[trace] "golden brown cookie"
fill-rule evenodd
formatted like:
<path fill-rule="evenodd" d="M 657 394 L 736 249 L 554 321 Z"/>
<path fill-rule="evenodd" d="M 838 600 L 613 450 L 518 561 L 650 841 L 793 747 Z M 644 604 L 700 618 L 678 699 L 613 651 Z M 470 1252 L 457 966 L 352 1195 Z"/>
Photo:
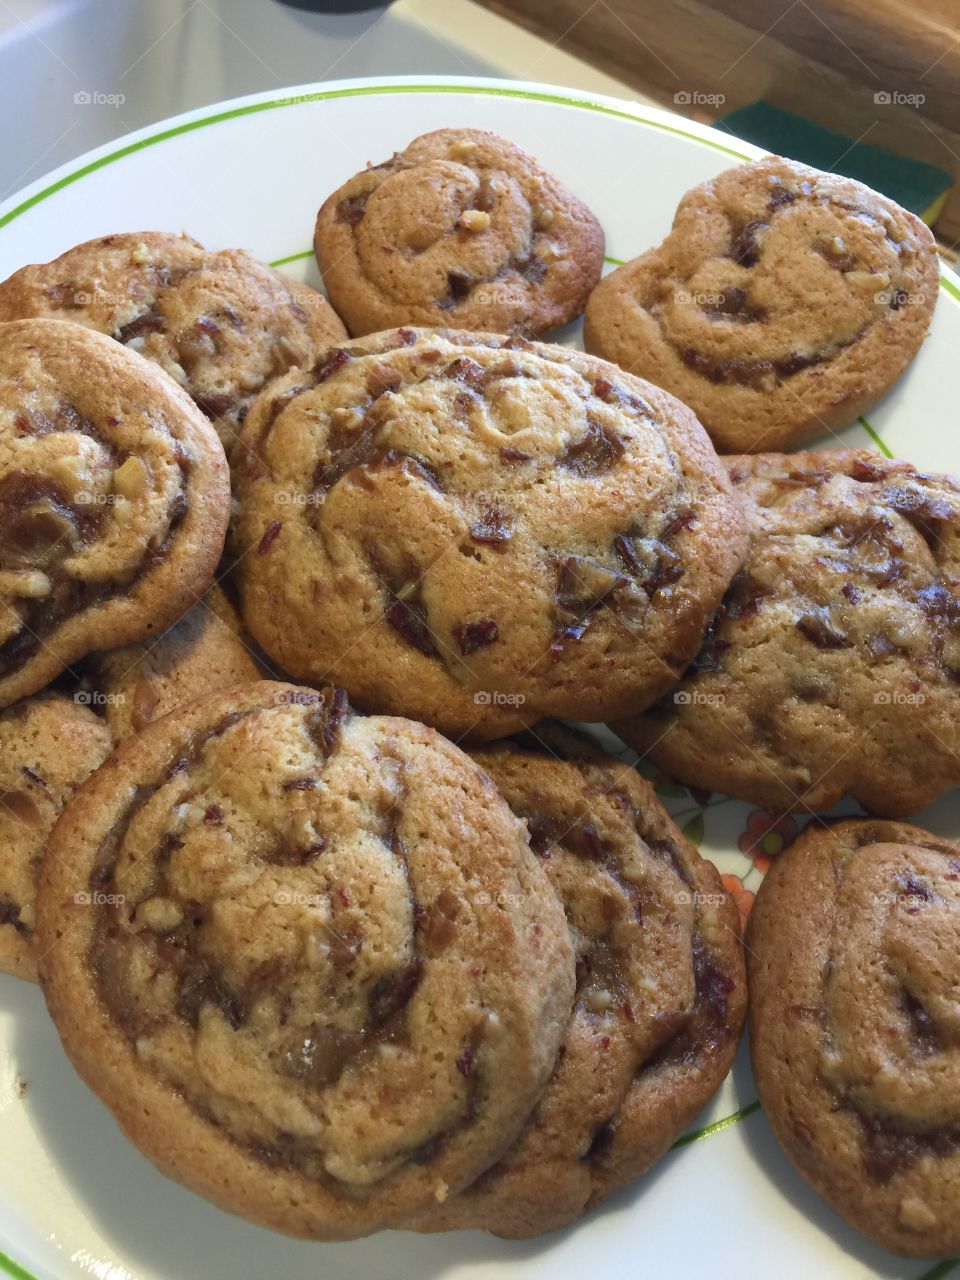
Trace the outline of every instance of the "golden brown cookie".
<path fill-rule="evenodd" d="M 105 722 L 85 704 L 86 695 L 45 692 L 23 700 L 0 712 L 0 971 L 36 981 L 34 942 L 36 877 L 49 833 L 72 791 L 107 757 L 114 743 Z"/>
<path fill-rule="evenodd" d="M 351 716 L 341 695 L 262 681 L 192 704 L 127 741 L 75 796 L 53 834 L 37 897 L 40 974 L 48 1004 L 73 1063 L 133 1140 L 162 1170 L 229 1210 L 291 1235 L 344 1240 L 399 1222 L 464 1187 L 501 1155 L 520 1130 L 552 1070 L 574 994 L 574 958 L 562 910 L 514 815 L 484 772 L 436 732 L 407 720 Z"/>
<path fill-rule="evenodd" d="M 848 793 L 870 811 L 889 817 L 907 817 L 960 783 L 960 480 L 917 472 L 911 465 L 855 449 L 725 459 L 752 528 L 751 550 L 720 607 L 704 645 L 678 687 L 642 716 L 613 725 L 617 733 L 677 780 L 729 794 L 772 811 L 828 809 Z"/>
<path fill-rule="evenodd" d="M 565 348 L 488 335 L 398 329 L 333 350 L 312 370 L 291 375 L 256 402 L 234 455 L 235 517 L 232 537 L 244 622 L 269 655 L 293 676 L 313 682 L 334 679 L 361 707 L 419 718 L 457 736 L 497 737 L 549 714 L 590 720 L 644 706 L 673 684 L 700 644 L 704 627 L 740 561 L 744 544 L 741 512 L 707 437 L 688 410 L 666 394 L 601 362 Z"/>
<path fill-rule="evenodd" d="M 314 247 L 326 288 L 353 336 L 407 324 L 541 335 L 580 316 L 603 268 L 604 235 L 595 217 L 584 204 L 518 146 L 492 133 L 476 129 L 442 129 L 419 137 L 385 163 L 367 168 L 330 195 L 318 213 Z"/>
<path fill-rule="evenodd" d="M 182 390 L 152 364 L 88 328 L 55 320 L 24 320 L 0 325 L 0 707 L 38 690 L 71 663 L 93 650 L 112 648 L 158 634 L 204 594 L 220 557 L 229 510 L 229 474 L 223 450 L 213 429 Z"/>
<path fill-rule="evenodd" d="M 577 956 L 578 993 L 554 1073 L 524 1131 L 505 1157 L 470 1187 L 431 1210 L 414 1224 L 422 1231 L 480 1227 L 506 1237 L 528 1237 L 569 1224 L 611 1192 L 650 1167 L 719 1087 L 734 1057 L 745 1015 L 746 993 L 737 913 L 713 866 L 697 856 L 637 771 L 553 725 L 474 755 L 530 830 L 530 840 L 564 908 Z"/>
<path fill-rule="evenodd" d="M 191 237 L 164 232 L 136 232 L 106 236 L 76 246 L 51 262 L 24 267 L 0 285 L 0 321 L 38 317 L 72 320 L 99 331 L 157 363 L 189 393 L 199 407 L 213 421 L 226 448 L 230 448 L 251 401 L 267 382 L 295 366 L 310 363 L 318 348 L 347 337 L 343 325 L 321 294 L 278 273 L 242 250 L 208 251 Z"/>
<path fill-rule="evenodd" d="M 748 932 L 751 1052 L 759 1096 L 772 1129 L 801 1175 L 854 1227 L 894 1252 L 927 1258 L 960 1250 L 960 1230 L 956 1210 L 960 1185 L 960 1099 L 957 992 L 960 987 L 960 844 L 898 822 L 851 820 L 827 828 L 815 821 L 773 866 L 759 889 Z"/>
<path fill-rule="evenodd" d="M 586 348 L 667 389 L 693 408 L 721 452 L 753 452 L 783 448 L 844 427 L 870 408 L 904 372 L 926 336 L 939 291 L 939 260 L 933 235 L 920 218 L 856 181 L 773 156 L 731 169 L 686 193 L 680 204 L 667 240 L 608 275 L 592 294 L 585 318 Z"/>
<path fill-rule="evenodd" d="M 263 675 L 250 638 L 244 634 L 240 619 L 223 590 L 215 585 L 184 617 L 159 638 L 99 655 L 96 661 L 98 690 L 103 696 L 105 718 L 117 742 L 143 730 L 151 722 L 212 692 L 259 679 Z"/>

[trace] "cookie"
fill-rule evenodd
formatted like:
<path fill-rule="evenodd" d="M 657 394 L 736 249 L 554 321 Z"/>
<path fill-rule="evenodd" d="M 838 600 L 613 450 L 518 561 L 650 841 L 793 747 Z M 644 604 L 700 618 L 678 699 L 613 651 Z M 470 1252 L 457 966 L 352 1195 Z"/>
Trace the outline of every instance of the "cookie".
<path fill-rule="evenodd" d="M 328 198 L 319 211 L 314 241 L 317 260 L 329 295 L 354 336 L 402 325 L 443 326 L 539 336 L 580 316 L 603 268 L 604 235 L 595 217 L 585 205 L 519 147 L 493 133 L 475 129 L 442 129 L 417 138 L 401 153 L 354 176 Z"/>
<path fill-rule="evenodd" d="M 703 647 L 678 687 L 643 716 L 613 725 L 617 733 L 677 780 L 734 796 L 773 812 L 828 809 L 848 793 L 869 811 L 887 817 L 907 817 L 960 783 L 960 480 L 920 473 L 908 464 L 854 449 L 726 459 L 730 475 L 747 511 L 752 533 L 751 549 L 714 619 Z"/>
<path fill-rule="evenodd" d="M 898 822 L 851 820 L 828 827 L 813 822 L 786 854 L 775 860 L 758 893 L 747 936 L 751 1050 L 757 1090 L 771 1128 L 802 1177 L 857 1230 L 897 1253 L 928 1258 L 960 1250 L 956 1208 L 960 1186 L 960 1091 L 957 1080 L 957 992 L 960 974 L 960 844 Z"/>
<path fill-rule="evenodd" d="M 535 734 L 473 754 L 529 828 L 531 843 L 563 905 L 577 953 L 578 992 L 555 1071 L 520 1138 L 503 1159 L 466 1190 L 433 1208 L 415 1224 L 420 1231 L 480 1227 L 506 1237 L 527 1237 L 567 1225 L 614 1190 L 651 1167 L 719 1086 L 731 1065 L 742 1028 L 747 1000 L 737 913 L 712 864 L 700 859 L 635 770 L 556 727 L 539 726 Z"/>
<path fill-rule="evenodd" d="M 868 410 L 900 377 L 918 351 L 927 332 L 938 295 L 939 261 L 934 236 L 920 218 L 856 181 L 773 156 L 731 169 L 687 193 L 680 203 L 668 239 L 608 275 L 591 296 L 584 321 L 586 348 L 665 388 L 693 408 L 721 452 L 736 453 L 780 449 L 846 426 Z"/>
<path fill-rule="evenodd" d="M 23 700 L 0 712 L 0 972 L 36 981 L 36 963 L 33 945 L 35 918 L 36 877 L 49 833 L 71 792 L 107 757 L 114 743 L 104 721 L 83 703 L 83 694 L 73 697 L 60 692 L 45 692 Z"/>
<path fill-rule="evenodd" d="M 228 450 L 252 400 L 267 382 L 297 365 L 310 363 L 318 348 L 347 337 L 343 325 L 321 294 L 276 272 L 242 250 L 209 251 L 188 236 L 162 232 L 137 232 L 107 236 L 80 244 L 49 263 L 26 266 L 0 284 L 0 320 L 42 317 L 75 321 L 103 333 L 158 364 L 182 386 L 214 425 Z"/>
<path fill-rule="evenodd" d="M 361 707 L 419 718 L 450 734 L 498 737 L 549 714 L 589 720 L 647 705 L 678 678 L 700 643 L 706 623 L 743 555 L 742 515 L 709 441 L 689 411 L 662 391 L 570 349 L 487 335 L 401 329 L 334 349 L 311 371 L 289 375 L 255 403 L 234 456 L 235 515 L 232 544 L 245 624 L 281 668 L 310 683 L 334 679 Z"/>
<path fill-rule="evenodd" d="M 228 468 L 215 431 L 186 395 L 154 365 L 90 329 L 63 321 L 28 320 L 0 324 L 0 707 L 40 689 L 68 665 L 93 650 L 112 648 L 158 634 L 199 598 L 210 583 L 222 549 L 230 502 Z"/>
<path fill-rule="evenodd" d="M 142 731 L 150 722 L 215 691 L 256 680 L 263 674 L 249 637 L 245 637 L 238 615 L 222 589 L 216 585 L 184 617 L 158 639 L 129 646 L 98 656 L 96 663 L 98 689 L 103 697 L 106 720 L 117 742 Z"/>
<path fill-rule="evenodd" d="M 133 1140 L 161 1169 L 226 1209 L 283 1232 L 321 1239 L 347 1239 L 393 1224 L 461 1189 L 498 1158 L 518 1133 L 552 1070 L 574 994 L 574 958 L 562 910 L 526 841 L 524 829 L 482 770 L 433 730 L 406 720 L 349 715 L 340 695 L 263 681 L 208 698 L 154 724 L 122 746 L 73 798 L 53 834 L 37 897 L 40 975 L 49 1007 L 73 1063 Z"/>

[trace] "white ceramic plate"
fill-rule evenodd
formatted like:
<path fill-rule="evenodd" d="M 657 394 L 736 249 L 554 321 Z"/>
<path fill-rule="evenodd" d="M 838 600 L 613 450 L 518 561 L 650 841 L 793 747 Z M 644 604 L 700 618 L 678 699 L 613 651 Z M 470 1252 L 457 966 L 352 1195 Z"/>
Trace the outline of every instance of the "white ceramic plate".
<path fill-rule="evenodd" d="M 226 1215 L 161 1176 L 127 1141 L 68 1066 L 37 989 L 0 976 L 0 1270 L 21 1279 L 90 1275 L 109 1280 L 235 1280 L 239 1277 L 462 1280 L 506 1274 L 528 1280 L 651 1276 L 726 1277 L 940 1277 L 951 1265 L 903 1261 L 865 1242 L 817 1199 L 782 1156 L 761 1115 L 744 1049 L 725 1087 L 679 1146 L 651 1173 L 576 1227 L 533 1242 L 507 1243 L 476 1232 L 426 1237 L 391 1232 L 346 1246 L 293 1242 Z M 591 205 L 605 228 L 610 263 L 633 256 L 661 240 L 683 191 L 759 151 L 728 136 L 663 112 L 544 86 L 492 81 L 419 79 L 330 83 L 245 98 L 178 117 L 95 151 L 33 185 L 0 207 L 0 279 L 27 262 L 43 261 L 90 237 L 122 230 L 185 229 L 210 247 L 242 246 L 314 285 L 320 282 L 309 250 L 315 212 L 324 197 L 368 160 L 379 161 L 424 131 L 447 125 L 492 128 L 532 152 Z M 960 347 L 960 282 L 946 271 L 930 338 L 904 379 L 870 415 L 842 433 L 843 443 L 872 447 L 932 469 L 960 471 L 960 439 L 955 439 L 954 362 Z M 761 871 L 747 849 L 774 821 L 722 797 L 705 798 L 668 784 L 660 792 L 687 832 L 720 867 L 755 888 Z M 951 797 L 920 816 L 919 822 L 942 834 L 960 835 L 960 803 Z M 764 837 L 773 850 L 793 836 L 797 824 L 787 819 Z"/>

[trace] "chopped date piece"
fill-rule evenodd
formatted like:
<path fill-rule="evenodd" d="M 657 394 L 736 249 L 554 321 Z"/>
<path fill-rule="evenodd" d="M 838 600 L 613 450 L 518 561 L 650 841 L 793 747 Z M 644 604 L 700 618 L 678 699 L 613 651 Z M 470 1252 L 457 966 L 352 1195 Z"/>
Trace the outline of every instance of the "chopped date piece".
<path fill-rule="evenodd" d="M 313 742 L 325 758 L 332 754 L 339 742 L 341 728 L 351 712 L 346 690 L 327 688 L 318 695 L 320 705 L 309 716 L 307 722 L 307 730 Z"/>
<path fill-rule="evenodd" d="M 362 194 L 345 198 L 339 202 L 336 208 L 336 221 L 355 227 L 361 222 L 365 215 L 368 195 Z"/>
<path fill-rule="evenodd" d="M 282 526 L 282 522 L 278 520 L 273 522 L 266 530 L 261 538 L 257 548 L 258 554 L 263 555 L 267 554 L 280 533 Z"/>
<path fill-rule="evenodd" d="M 796 622 L 796 627 L 803 635 L 820 649 L 831 650 L 851 647 L 852 642 L 848 638 L 837 631 L 822 613 L 808 613 L 801 616 Z"/>
<path fill-rule="evenodd" d="M 587 557 L 570 556 L 560 564 L 557 591 L 557 600 L 564 607 L 572 610 L 595 607 L 616 590 L 628 584 L 628 580 L 616 571 Z"/>
<path fill-rule="evenodd" d="M 862 482 L 875 482 L 883 479 L 885 475 L 884 469 L 880 466 L 867 459 L 856 459 L 852 465 L 850 474 L 853 479 Z"/>
<path fill-rule="evenodd" d="M 351 360 L 351 353 L 342 348 L 333 348 L 325 353 L 322 359 L 314 368 L 314 375 L 317 384 L 323 383 Z"/>
<path fill-rule="evenodd" d="M 164 331 L 166 323 L 165 317 L 161 314 L 152 310 L 149 310 L 123 326 L 116 335 L 117 341 L 124 344 L 136 338 Z"/>
<path fill-rule="evenodd" d="M 586 433 L 580 440 L 569 445 L 559 459 L 559 463 L 581 477 L 595 477 L 610 471 L 618 463 L 625 453 L 625 448 L 621 440 L 594 419 L 590 417 Z"/>
<path fill-rule="evenodd" d="M 389 1020 L 394 1017 L 408 1004 L 418 987 L 422 976 L 422 959 L 416 955 L 408 964 L 394 973 L 380 978 L 374 985 L 371 991 L 368 1005 L 370 1017 L 375 1028 L 379 1028 Z"/>
<path fill-rule="evenodd" d="M 499 628 L 497 622 L 493 619 L 482 619 L 476 621 L 458 624 L 453 627 L 453 634 L 459 646 L 461 654 L 466 656 L 492 644 L 499 639 Z"/>
<path fill-rule="evenodd" d="M 522 258 L 518 258 L 515 264 L 518 271 L 526 280 L 533 284 L 538 284 L 542 282 L 547 272 L 547 264 L 536 253 L 532 252 Z"/>
<path fill-rule="evenodd" d="M 212 393 L 207 395 L 201 393 L 193 392 L 193 397 L 198 406 L 207 417 L 213 420 L 229 415 L 237 414 L 239 407 L 236 398 L 227 394 Z"/>
<path fill-rule="evenodd" d="M 471 538 L 476 542 L 497 547 L 501 547 L 511 539 L 511 532 L 503 512 L 495 508 L 489 508 L 483 514 L 471 527 Z"/>
<path fill-rule="evenodd" d="M 531 459 L 531 455 L 523 451 L 507 446 L 500 448 L 500 457 L 502 462 L 509 464 L 514 464 L 528 461 Z"/>
<path fill-rule="evenodd" d="M 333 1026 L 320 1026 L 312 1029 L 281 1056 L 281 1070 L 284 1074 L 314 1086 L 335 1084 L 351 1060 L 357 1056 L 366 1044 L 367 1037 L 363 1031 L 346 1030 Z"/>
<path fill-rule="evenodd" d="M 461 384 L 477 394 L 482 394 L 490 379 L 490 373 L 486 370 L 476 361 L 469 357 L 463 356 L 453 360 L 443 371 L 444 376 Z"/>
<path fill-rule="evenodd" d="M 426 656 L 435 657 L 437 652 L 427 621 L 426 605 L 419 599 L 402 599 L 396 598 L 389 606 L 385 615 L 387 622 L 410 644 Z"/>
<path fill-rule="evenodd" d="M 768 225 L 761 220 L 750 220 L 735 235 L 731 246 L 730 255 L 740 266 L 751 267 L 755 265 L 759 259 L 761 238 L 768 229 Z"/>
<path fill-rule="evenodd" d="M 443 889 L 431 906 L 424 911 L 418 922 L 419 933 L 427 952 L 432 956 L 441 953 L 452 945 L 457 933 L 455 922 L 460 912 L 461 902 L 450 889 Z"/>

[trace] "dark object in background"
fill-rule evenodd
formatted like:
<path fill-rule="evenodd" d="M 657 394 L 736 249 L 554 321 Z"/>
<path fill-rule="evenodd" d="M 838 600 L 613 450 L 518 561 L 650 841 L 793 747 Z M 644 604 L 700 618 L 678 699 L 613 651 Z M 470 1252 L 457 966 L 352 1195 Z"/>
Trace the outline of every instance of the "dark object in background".
<path fill-rule="evenodd" d="M 276 1 L 301 10 L 312 12 L 338 14 L 364 11 L 377 8 L 386 8 L 390 0 L 278 0 Z"/>

